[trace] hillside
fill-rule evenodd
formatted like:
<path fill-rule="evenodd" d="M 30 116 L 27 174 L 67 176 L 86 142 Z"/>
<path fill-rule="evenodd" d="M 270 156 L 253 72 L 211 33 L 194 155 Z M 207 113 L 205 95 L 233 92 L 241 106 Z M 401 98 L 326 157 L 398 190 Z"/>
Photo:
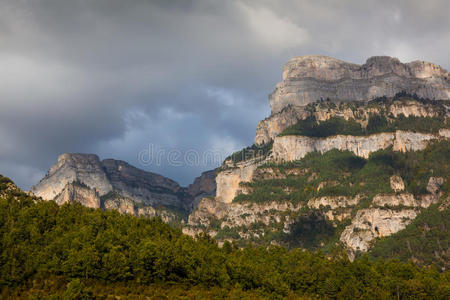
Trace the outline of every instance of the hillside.
<path fill-rule="evenodd" d="M 376 295 L 383 298 L 424 298 L 445 299 L 448 294 L 449 274 L 396 261 L 380 260 L 373 262 L 364 258 L 351 263 L 347 258 L 339 253 L 327 258 L 323 254 L 274 246 L 268 248 L 248 247 L 241 249 L 230 243 L 226 243 L 220 248 L 217 243 L 207 236 L 200 236 L 195 239 L 182 234 L 180 230 L 172 228 L 158 219 L 141 218 L 112 211 L 88 208 L 78 203 L 67 203 L 61 206 L 52 201 L 45 201 L 29 196 L 17 189 L 9 179 L 0 176 L 0 274 L 1 298 L 38 299 L 108 299 L 113 296 L 131 298 L 155 297 L 220 298 L 228 299 L 245 298 L 249 299 L 291 297 L 372 298 Z"/>

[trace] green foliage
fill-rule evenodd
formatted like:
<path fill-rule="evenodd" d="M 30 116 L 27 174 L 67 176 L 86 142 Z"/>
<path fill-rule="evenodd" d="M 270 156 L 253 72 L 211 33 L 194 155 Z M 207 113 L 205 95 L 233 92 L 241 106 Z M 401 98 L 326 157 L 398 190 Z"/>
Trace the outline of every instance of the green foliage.
<path fill-rule="evenodd" d="M 326 219 L 323 215 L 316 211 L 310 211 L 307 213 L 303 214 L 291 225 L 289 234 L 283 238 L 288 242 L 291 247 L 300 247 L 310 249 L 319 249 L 326 241 L 334 236 L 336 230 L 331 222 Z"/>
<path fill-rule="evenodd" d="M 394 132 L 398 130 L 429 133 L 437 133 L 442 128 L 448 128 L 449 125 L 446 121 L 444 116 L 432 117 L 420 117 L 410 116 L 406 117 L 402 114 L 393 119 L 388 120 L 386 116 L 374 114 L 369 117 L 366 128 L 361 127 L 361 125 L 353 119 L 346 120 L 341 117 L 333 117 L 327 120 L 319 122 L 313 118 L 309 118 L 304 120 L 299 120 L 296 124 L 289 127 L 282 132 L 279 136 L 294 135 L 299 135 L 311 137 L 326 137 L 338 135 L 343 135 L 362 136 L 385 132 Z"/>
<path fill-rule="evenodd" d="M 233 163 L 237 163 L 243 161 L 244 161 L 255 158 L 262 158 L 269 154 L 271 152 L 273 144 L 272 140 L 271 142 L 260 145 L 256 145 L 254 144 L 239 151 L 234 153 L 225 159 L 225 161 L 231 160 Z"/>
<path fill-rule="evenodd" d="M 95 299 L 92 294 L 92 292 L 88 290 L 82 281 L 78 278 L 75 279 L 74 279 L 67 285 L 67 289 L 64 293 L 64 300 L 76 300 L 91 299 Z"/>
<path fill-rule="evenodd" d="M 312 137 L 324 137 L 333 136 L 338 134 L 347 135 L 363 135 L 363 130 L 361 127 L 361 125 L 352 119 L 347 121 L 340 117 L 333 117 L 325 121 L 317 122 L 314 118 L 310 118 L 303 120 L 299 120 L 296 124 L 289 127 L 282 132 L 279 136 L 290 135 L 300 135 Z"/>
<path fill-rule="evenodd" d="M 306 118 L 289 127 L 282 132 L 279 136 L 290 135 L 300 135 L 312 137 L 327 137 L 337 135 L 348 135 L 361 136 L 385 132 L 393 132 L 397 130 L 405 130 L 417 132 L 436 133 L 442 128 L 450 128 L 450 125 L 446 119 L 446 109 L 445 102 L 441 101 L 429 100 L 420 98 L 415 95 L 409 95 L 403 92 L 396 94 L 393 98 L 380 97 L 367 102 L 359 102 L 359 101 L 335 103 L 330 101 L 320 101 L 308 104 L 304 109 L 312 115 L 319 108 L 323 111 L 328 109 L 329 112 L 337 109 L 341 111 L 351 109 L 355 118 L 363 124 L 368 120 L 366 127 L 361 126 L 359 122 L 351 118 L 347 120 L 341 117 L 334 116 L 327 120 L 320 122 L 313 117 Z M 402 114 L 395 116 L 389 113 L 391 105 L 415 103 L 416 102 L 426 106 L 431 107 L 436 114 L 434 117 L 424 117 L 406 116 Z M 373 113 L 369 115 L 369 120 L 362 110 L 373 109 Z"/>
<path fill-rule="evenodd" d="M 448 290 L 448 273 L 439 273 L 432 269 L 426 269 L 396 261 L 371 261 L 363 259 L 352 263 L 343 255 L 331 257 L 298 249 L 288 250 L 282 247 L 248 247 L 241 249 L 229 244 L 221 249 L 210 236 L 202 235 L 194 239 L 182 234 L 180 230 L 171 228 L 159 219 L 140 218 L 115 212 L 87 208 L 77 204 L 58 205 L 52 201 L 36 201 L 24 194 L 17 199 L 10 197 L 0 199 L 0 275 L 1 297 L 49 299 L 51 294 L 53 298 L 82 299 L 95 297 L 104 299 L 116 294 L 123 298 L 167 297 L 208 298 L 278 298 L 282 297 L 331 298 L 424 298 L 444 299 Z"/>
<path fill-rule="evenodd" d="M 276 179 L 269 179 L 257 178 L 252 182 L 243 184 L 251 189 L 251 193 L 238 195 L 233 202 L 248 202 L 265 203 L 273 201 L 299 203 L 305 203 L 313 197 L 328 196 L 355 196 L 359 194 L 364 195 L 367 201 L 363 202 L 362 205 L 368 204 L 375 194 L 392 192 L 389 182 L 389 177 L 395 174 L 402 177 L 406 186 L 406 190 L 416 195 L 426 193 L 426 186 L 430 176 L 450 177 L 450 171 L 448 162 L 450 158 L 450 142 L 446 140 L 429 145 L 424 151 L 397 152 L 390 149 L 380 150 L 371 154 L 368 159 L 361 158 L 348 151 L 341 151 L 334 149 L 322 154 L 317 152 L 308 153 L 302 160 L 279 164 L 266 164 L 259 168 L 269 168 L 280 171 L 283 177 Z M 293 175 L 287 171 L 295 169 L 302 170 L 301 175 Z M 330 183 L 319 189 L 320 183 Z"/>

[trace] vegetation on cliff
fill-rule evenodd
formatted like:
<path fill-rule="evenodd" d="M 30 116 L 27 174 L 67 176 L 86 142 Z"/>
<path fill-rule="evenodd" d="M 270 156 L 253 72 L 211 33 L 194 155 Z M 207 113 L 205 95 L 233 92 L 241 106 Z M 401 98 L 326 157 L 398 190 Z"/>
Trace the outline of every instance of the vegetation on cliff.
<path fill-rule="evenodd" d="M 309 104 L 306 108 L 312 115 L 307 118 L 299 121 L 295 124 L 285 129 L 279 136 L 294 135 L 301 135 L 311 137 L 326 137 L 338 135 L 345 135 L 362 136 L 386 132 L 393 132 L 400 130 L 427 133 L 436 133 L 443 128 L 449 128 L 450 126 L 445 114 L 446 108 L 440 101 L 422 99 L 415 96 L 407 95 L 403 93 L 399 93 L 393 98 L 380 97 L 368 102 L 354 102 L 335 104 L 337 103 L 326 101 L 321 101 Z M 392 105 L 404 105 L 415 102 L 426 107 L 428 106 L 433 108 L 434 116 L 405 116 L 402 112 L 395 117 L 389 112 Z M 348 109 L 352 110 L 355 117 L 346 119 L 337 113 L 328 119 L 320 121 L 315 118 L 313 114 L 316 109 L 342 112 Z M 362 110 L 373 111 L 367 115 Z"/>
<path fill-rule="evenodd" d="M 306 202 L 313 197 L 328 196 L 354 196 L 361 194 L 370 199 L 376 194 L 392 192 L 390 187 L 389 178 L 393 175 L 399 175 L 405 182 L 406 191 L 417 195 L 426 193 L 427 180 L 432 176 L 437 176 L 445 178 L 450 176 L 449 164 L 445 163 L 450 160 L 450 142 L 445 140 L 429 145 L 424 151 L 397 152 L 390 149 L 380 150 L 371 154 L 367 160 L 347 151 L 332 150 L 322 154 L 317 152 L 308 153 L 302 160 L 278 164 L 272 163 L 266 164 L 258 168 L 263 170 L 269 168 L 280 173 L 282 178 L 266 179 L 262 176 L 249 183 L 242 183 L 252 191 L 247 194 L 240 194 L 233 200 L 237 202 L 256 202 L 261 203 L 274 201 L 295 203 Z M 289 172 L 296 169 L 300 172 Z"/>
<path fill-rule="evenodd" d="M 236 163 L 252 159 L 259 158 L 265 158 L 271 152 L 273 144 L 273 142 L 271 142 L 260 145 L 253 144 L 253 145 L 242 149 L 242 150 L 235 152 L 229 156 L 225 159 L 225 162 L 230 161 L 234 163 Z"/>
<path fill-rule="evenodd" d="M 447 270 L 450 268 L 450 236 L 449 232 L 450 226 L 450 209 L 439 209 L 438 205 L 434 205 L 422 213 L 410 224 L 403 230 L 391 236 L 380 239 L 370 251 L 370 256 L 376 258 L 397 258 L 403 261 L 407 261 L 411 259 L 416 263 L 423 265 L 434 265 L 440 269 Z"/>
<path fill-rule="evenodd" d="M 278 164 L 268 163 L 259 167 L 255 173 L 253 181 L 241 184 L 245 192 L 238 195 L 233 201 L 240 204 L 253 203 L 264 205 L 275 202 L 283 203 L 287 202 L 303 206 L 299 211 L 288 211 L 279 214 L 280 219 L 269 224 L 257 223 L 236 228 L 218 227 L 217 239 L 238 238 L 239 244 L 253 243 L 268 245 L 275 242 L 290 247 L 299 247 L 315 250 L 320 249 L 328 254 L 340 248 L 339 238 L 344 229 L 359 210 L 371 206 L 373 198 L 377 195 L 396 195 L 390 184 L 390 179 L 394 174 L 401 178 L 404 185 L 404 193 L 409 193 L 419 198 L 430 193 L 427 189 L 431 177 L 444 179 L 444 185 L 440 187 L 441 199 L 446 199 L 449 195 L 449 183 L 450 171 L 448 163 L 450 159 L 450 141 L 444 140 L 431 144 L 422 151 L 414 151 L 403 153 L 387 149 L 374 152 L 366 159 L 359 157 L 348 151 L 332 150 L 322 154 L 317 152 L 310 153 L 302 160 Z M 386 242 L 389 246 L 399 245 L 397 250 L 388 249 L 393 256 L 402 259 L 414 257 L 428 266 L 431 262 L 441 268 L 442 255 L 433 259 L 429 251 L 436 248 L 436 242 L 430 248 L 414 248 L 422 254 L 410 254 L 405 246 L 404 240 L 399 244 Z M 320 205 L 314 207 L 308 202 L 322 197 L 332 202 L 333 197 L 342 197 L 354 203 L 347 206 L 338 205 L 334 208 Z M 390 255 L 381 253 L 384 246 L 375 252 L 382 257 L 390 257 Z M 326 215 L 331 212 L 335 216 L 344 216 L 330 220 Z M 238 233 L 251 234 L 245 240 L 239 237 Z M 443 251 L 449 251 L 444 239 L 441 245 Z M 290 221 L 287 227 L 282 225 L 286 222 L 288 216 Z M 396 253 L 399 249 L 404 252 Z"/>
<path fill-rule="evenodd" d="M 196 239 L 183 235 L 180 230 L 171 228 L 159 219 L 140 218 L 111 211 L 87 208 L 77 204 L 58 205 L 52 201 L 40 201 L 21 193 L 0 199 L 0 281 L 2 298 L 10 297 L 37 298 L 65 297 L 69 299 L 104 299 L 112 295 L 127 297 L 161 296 L 250 298 L 292 296 L 347 298 L 420 298 L 429 297 L 445 299 L 448 295 L 449 273 L 440 273 L 432 268 L 423 269 L 412 264 L 389 260 L 371 261 L 362 258 L 352 263 L 343 255 L 338 253 L 330 259 L 321 254 L 295 249 L 290 251 L 282 247 L 259 248 L 247 247 L 242 250 L 227 242 L 221 249 L 209 236 L 200 236 Z"/>

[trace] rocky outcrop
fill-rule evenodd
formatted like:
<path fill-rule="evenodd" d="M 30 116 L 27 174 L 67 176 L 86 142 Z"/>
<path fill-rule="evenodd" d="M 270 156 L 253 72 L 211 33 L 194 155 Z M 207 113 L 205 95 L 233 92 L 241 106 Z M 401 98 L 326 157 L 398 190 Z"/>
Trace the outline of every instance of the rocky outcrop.
<path fill-rule="evenodd" d="M 340 241 L 351 251 L 361 251 L 366 252 L 371 246 L 376 238 L 391 235 L 405 228 L 417 215 L 418 211 L 411 209 L 396 210 L 386 209 L 368 208 L 370 209 L 363 209 L 358 211 L 351 225 L 347 226 L 340 237 Z"/>
<path fill-rule="evenodd" d="M 101 195 L 108 193 L 113 189 L 111 184 L 97 155 L 91 154 L 71 154 L 67 153 L 59 156 L 56 164 L 52 166 L 44 178 L 37 184 L 30 189 L 36 196 L 41 197 L 46 200 L 52 200 L 65 188 L 67 184 L 77 181 L 84 184 L 90 188 L 96 190 Z"/>
<path fill-rule="evenodd" d="M 391 97 L 400 92 L 406 92 L 410 94 L 416 94 L 422 98 L 446 100 L 450 99 L 450 81 L 449 73 L 444 69 L 432 63 L 421 61 L 416 61 L 409 63 L 401 63 L 398 59 L 385 56 L 370 57 L 363 65 L 348 63 L 331 57 L 316 55 L 296 57 L 288 61 L 283 68 L 282 81 L 276 85 L 275 89 L 269 97 L 272 113 L 278 113 L 285 107 L 289 105 L 303 106 L 321 99 L 329 99 L 333 101 L 364 101 L 383 96 Z"/>
<path fill-rule="evenodd" d="M 390 177 L 390 183 L 391 189 L 395 192 L 400 192 L 404 190 L 405 188 L 403 180 L 400 176 L 396 175 Z"/>
<path fill-rule="evenodd" d="M 96 190 L 92 189 L 85 185 L 77 182 L 67 183 L 67 184 L 64 188 L 54 199 L 60 205 L 71 202 L 77 202 L 82 204 L 87 207 L 94 208 L 101 208 L 101 203 L 99 195 Z"/>
<path fill-rule="evenodd" d="M 293 161 L 301 159 L 307 154 L 311 152 L 316 151 L 323 153 L 334 149 L 352 151 L 355 155 L 368 158 L 370 153 L 393 146 L 393 150 L 402 152 L 423 150 L 431 140 L 438 140 L 444 138 L 438 134 L 414 133 L 416 132 L 395 131 L 397 132 L 380 133 L 367 136 L 360 136 L 340 135 L 324 138 L 317 138 L 302 136 L 280 136 L 275 138 L 273 146 L 271 159 L 276 162 L 289 161 Z"/>
<path fill-rule="evenodd" d="M 296 124 L 300 120 L 306 119 L 312 115 L 303 107 L 298 107 L 290 105 L 285 108 L 281 111 L 273 114 L 269 117 L 259 122 L 257 126 L 256 135 L 254 143 L 257 145 L 259 145 L 270 142 L 272 140 L 279 134 L 287 128 Z"/>
<path fill-rule="evenodd" d="M 254 160 L 245 161 L 232 166 L 228 166 L 217 174 L 216 181 L 217 186 L 216 199 L 217 201 L 225 203 L 231 203 L 237 194 L 243 190 L 241 184 L 241 183 L 248 182 L 252 180 L 253 174 L 259 165 L 261 165 L 264 161 L 257 159 L 252 159 Z"/>
<path fill-rule="evenodd" d="M 329 207 L 330 209 L 345 208 L 352 206 L 354 206 L 358 204 L 361 198 L 361 195 L 357 195 L 356 197 L 352 198 L 347 197 L 343 196 L 324 196 L 317 198 L 313 198 L 308 201 L 308 206 L 311 208 L 318 209 L 324 207 Z"/>
<path fill-rule="evenodd" d="M 439 198 L 429 194 L 426 194 L 419 197 L 415 197 L 409 193 L 400 193 L 402 194 L 390 195 L 376 195 L 373 200 L 373 205 L 380 207 L 406 207 L 423 208 L 427 208 L 432 204 L 438 202 Z"/>
<path fill-rule="evenodd" d="M 0 198 L 7 198 L 12 197 L 16 199 L 18 197 L 15 195 L 20 195 L 21 191 L 12 180 L 0 174 Z"/>
<path fill-rule="evenodd" d="M 433 195 L 437 195 L 440 188 L 443 184 L 444 182 L 444 178 L 440 177 L 430 177 L 430 178 L 426 187 L 427 191 Z"/>

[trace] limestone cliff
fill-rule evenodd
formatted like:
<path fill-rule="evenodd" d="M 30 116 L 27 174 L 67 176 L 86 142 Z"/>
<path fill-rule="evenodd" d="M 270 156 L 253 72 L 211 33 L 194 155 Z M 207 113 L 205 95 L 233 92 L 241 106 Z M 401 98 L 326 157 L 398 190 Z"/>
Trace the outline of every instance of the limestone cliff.
<path fill-rule="evenodd" d="M 70 182 L 72 183 L 67 183 L 63 190 L 53 199 L 56 202 L 61 205 L 66 203 L 73 202 L 77 202 L 82 204 L 87 207 L 94 208 L 101 208 L 101 202 L 100 197 L 96 190 L 92 189 L 85 185 L 78 182 Z"/>
<path fill-rule="evenodd" d="M 370 154 L 376 151 L 387 148 L 392 146 L 394 151 L 403 151 L 401 152 L 424 150 L 430 141 L 435 140 L 446 139 L 444 133 L 440 134 L 435 134 L 421 133 L 402 131 L 397 131 L 392 133 L 383 133 L 366 136 L 357 136 L 341 135 L 325 138 L 314 138 L 302 136 L 284 136 L 276 137 L 273 146 L 271 160 L 278 162 L 299 160 L 309 153 L 315 151 L 323 153 L 335 149 L 343 151 L 347 150 L 352 152 L 356 155 L 361 157 L 368 158 Z"/>
<path fill-rule="evenodd" d="M 290 104 L 300 106 L 322 99 L 330 99 L 334 101 L 361 101 L 383 96 L 392 97 L 397 93 L 404 91 L 411 94 L 416 94 L 421 98 L 446 100 L 450 99 L 450 80 L 449 73 L 444 69 L 432 63 L 421 61 L 416 61 L 409 63 L 401 63 L 398 59 L 385 56 L 370 57 L 363 65 L 348 63 L 331 57 L 316 55 L 305 56 L 296 57 L 288 61 L 283 68 L 282 81 L 276 85 L 274 92 L 269 97 L 272 113 L 277 113 Z"/>
<path fill-rule="evenodd" d="M 56 164 L 52 166 L 44 178 L 37 184 L 30 189 L 37 196 L 47 200 L 52 200 L 64 189 L 67 184 L 77 181 L 86 185 L 86 186 L 95 190 L 101 195 L 105 194 L 112 191 L 112 186 L 97 155 L 89 154 L 71 154 L 67 153 L 59 156 Z"/>

